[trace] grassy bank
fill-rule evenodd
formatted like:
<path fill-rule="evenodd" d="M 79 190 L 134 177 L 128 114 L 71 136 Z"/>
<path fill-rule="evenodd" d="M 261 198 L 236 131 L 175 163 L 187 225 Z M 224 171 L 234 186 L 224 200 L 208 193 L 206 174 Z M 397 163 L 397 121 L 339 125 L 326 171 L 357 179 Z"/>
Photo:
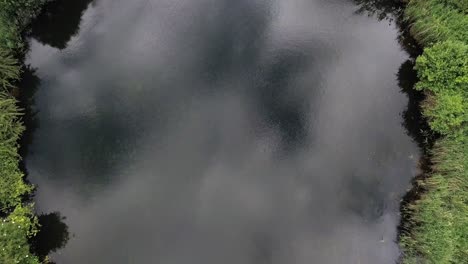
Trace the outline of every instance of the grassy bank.
<path fill-rule="evenodd" d="M 39 0 L 0 0 L 0 223 L 0 263 L 8 264 L 19 263 L 34 264 L 39 262 L 38 258 L 31 254 L 28 240 L 37 233 L 38 224 L 33 212 L 33 205 L 24 201 L 34 188 L 24 181 L 24 174 L 19 168 L 20 157 L 18 153 L 18 141 L 24 129 L 21 119 L 21 112 L 18 108 L 16 100 L 9 93 L 14 89 L 20 75 L 21 68 L 17 58 L 24 51 L 21 33 L 25 27 L 38 11 L 43 1 Z"/>
<path fill-rule="evenodd" d="M 439 137 L 430 151 L 431 166 L 427 176 L 417 182 L 416 188 L 418 196 L 403 208 L 405 217 L 400 242 L 403 252 L 402 263 L 467 263 L 468 257 L 468 104 L 468 0 L 410 0 L 404 14 L 410 25 L 410 32 L 424 48 L 423 54 L 417 58 L 415 68 L 418 74 L 419 81 L 414 88 L 424 92 L 426 98 L 421 105 L 421 109 L 431 128 Z"/>

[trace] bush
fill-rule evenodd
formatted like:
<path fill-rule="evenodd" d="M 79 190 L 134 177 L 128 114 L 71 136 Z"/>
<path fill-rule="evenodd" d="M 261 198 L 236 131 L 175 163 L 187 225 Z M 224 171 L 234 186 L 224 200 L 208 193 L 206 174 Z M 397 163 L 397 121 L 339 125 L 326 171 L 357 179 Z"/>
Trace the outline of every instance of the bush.
<path fill-rule="evenodd" d="M 415 68 L 417 70 L 420 81 L 416 84 L 415 89 L 426 91 L 427 98 L 422 105 L 424 114 L 428 119 L 430 125 L 433 130 L 442 134 L 448 134 L 462 126 L 468 119 L 468 45 L 457 41 L 445 41 L 425 49 L 423 54 L 417 58 Z"/>
<path fill-rule="evenodd" d="M 468 104 L 463 100 L 467 101 L 460 94 L 456 93 L 440 93 L 436 96 L 430 95 L 425 100 L 422 105 L 424 114 L 428 119 L 431 129 L 442 134 L 448 134 L 461 127 L 464 122 L 468 121 Z"/>
<path fill-rule="evenodd" d="M 423 54 L 417 58 L 415 68 L 417 70 L 420 81 L 415 88 L 419 90 L 427 89 L 437 94 L 439 92 L 449 90 L 456 91 L 468 95 L 468 45 L 462 42 L 456 41 L 444 41 L 424 50 Z"/>
<path fill-rule="evenodd" d="M 37 233 L 38 223 L 37 218 L 33 215 L 32 205 L 28 206 L 19 206 L 5 219 L 1 220 L 0 231 L 0 263 L 39 264 L 38 258 L 30 253 L 30 248 L 27 240 Z"/>

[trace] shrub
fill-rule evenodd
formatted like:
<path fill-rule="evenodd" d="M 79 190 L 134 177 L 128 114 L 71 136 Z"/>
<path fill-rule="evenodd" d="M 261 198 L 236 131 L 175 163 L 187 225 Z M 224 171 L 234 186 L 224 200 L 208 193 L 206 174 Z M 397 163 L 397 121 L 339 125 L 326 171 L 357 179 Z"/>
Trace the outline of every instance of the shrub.
<path fill-rule="evenodd" d="M 466 95 L 468 91 L 468 45 L 462 42 L 456 41 L 444 41 L 424 50 L 423 54 L 417 58 L 415 68 L 417 70 L 420 81 L 415 88 L 419 90 L 427 89 L 435 93 L 447 90 L 458 91 Z"/>
<path fill-rule="evenodd" d="M 459 128 L 462 124 L 464 122 L 468 121 L 468 104 L 464 101 L 466 100 L 461 94 L 444 92 L 445 93 L 440 93 L 436 96 L 430 95 L 425 100 L 422 105 L 424 114 L 428 119 L 431 129 L 442 134 L 448 134 Z"/>
<path fill-rule="evenodd" d="M 428 119 L 430 125 L 433 130 L 442 134 L 450 134 L 453 130 L 462 126 L 464 122 L 468 122 L 468 45 L 457 41 L 445 41 L 425 49 L 423 54 L 417 58 L 415 68 L 417 70 L 420 81 L 416 84 L 415 89 L 426 91 L 427 97 L 422 106 L 424 114 Z"/>
<path fill-rule="evenodd" d="M 38 223 L 38 219 L 33 215 L 32 205 L 28 206 L 17 206 L 13 212 L 6 218 L 1 220 L 0 229 L 0 263 L 39 264 L 38 258 L 30 253 L 30 248 L 27 240 L 37 233 Z"/>

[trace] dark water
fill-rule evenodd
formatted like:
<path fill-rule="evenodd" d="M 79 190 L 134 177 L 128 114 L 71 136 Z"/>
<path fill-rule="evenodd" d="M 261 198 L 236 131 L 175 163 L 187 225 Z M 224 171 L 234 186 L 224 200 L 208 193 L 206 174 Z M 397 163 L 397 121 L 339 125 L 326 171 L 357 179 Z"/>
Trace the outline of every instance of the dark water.
<path fill-rule="evenodd" d="M 337 263 L 395 263 L 399 255 L 396 239 L 399 201 L 417 170 L 418 149 L 401 123 L 409 100 L 399 87 L 398 70 L 409 56 L 397 42 L 398 30 L 394 23 L 357 13 L 355 2 L 342 0 L 133 0 L 57 1 L 34 25 L 27 62 L 38 79 L 33 108 L 35 127 L 26 162 L 30 180 L 38 186 L 36 197 L 37 208 L 56 235 L 42 236 L 43 241 L 64 238 L 56 232 L 68 232 L 69 241 L 50 242 L 56 251 L 51 256 L 58 263 L 156 263 L 160 264 Z"/>

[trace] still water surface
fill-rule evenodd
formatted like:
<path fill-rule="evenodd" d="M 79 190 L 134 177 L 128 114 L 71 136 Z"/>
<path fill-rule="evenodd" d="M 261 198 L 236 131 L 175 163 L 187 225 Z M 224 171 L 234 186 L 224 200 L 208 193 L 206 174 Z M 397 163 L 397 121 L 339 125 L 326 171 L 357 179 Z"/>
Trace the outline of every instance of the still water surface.
<path fill-rule="evenodd" d="M 38 186 L 36 200 L 38 211 L 42 213 L 60 212 L 71 236 L 64 247 L 51 255 L 57 263 L 93 263 L 226 264 L 395 263 L 399 255 L 396 239 L 399 201 L 415 174 L 418 149 L 402 125 L 407 99 L 398 86 L 397 73 L 400 65 L 409 58 L 397 41 L 398 29 L 394 24 L 356 13 L 356 4 L 345 0 L 95 0 L 58 1 L 34 26 L 27 61 L 39 79 L 34 105 L 36 128 L 26 158 L 29 179 Z"/>

